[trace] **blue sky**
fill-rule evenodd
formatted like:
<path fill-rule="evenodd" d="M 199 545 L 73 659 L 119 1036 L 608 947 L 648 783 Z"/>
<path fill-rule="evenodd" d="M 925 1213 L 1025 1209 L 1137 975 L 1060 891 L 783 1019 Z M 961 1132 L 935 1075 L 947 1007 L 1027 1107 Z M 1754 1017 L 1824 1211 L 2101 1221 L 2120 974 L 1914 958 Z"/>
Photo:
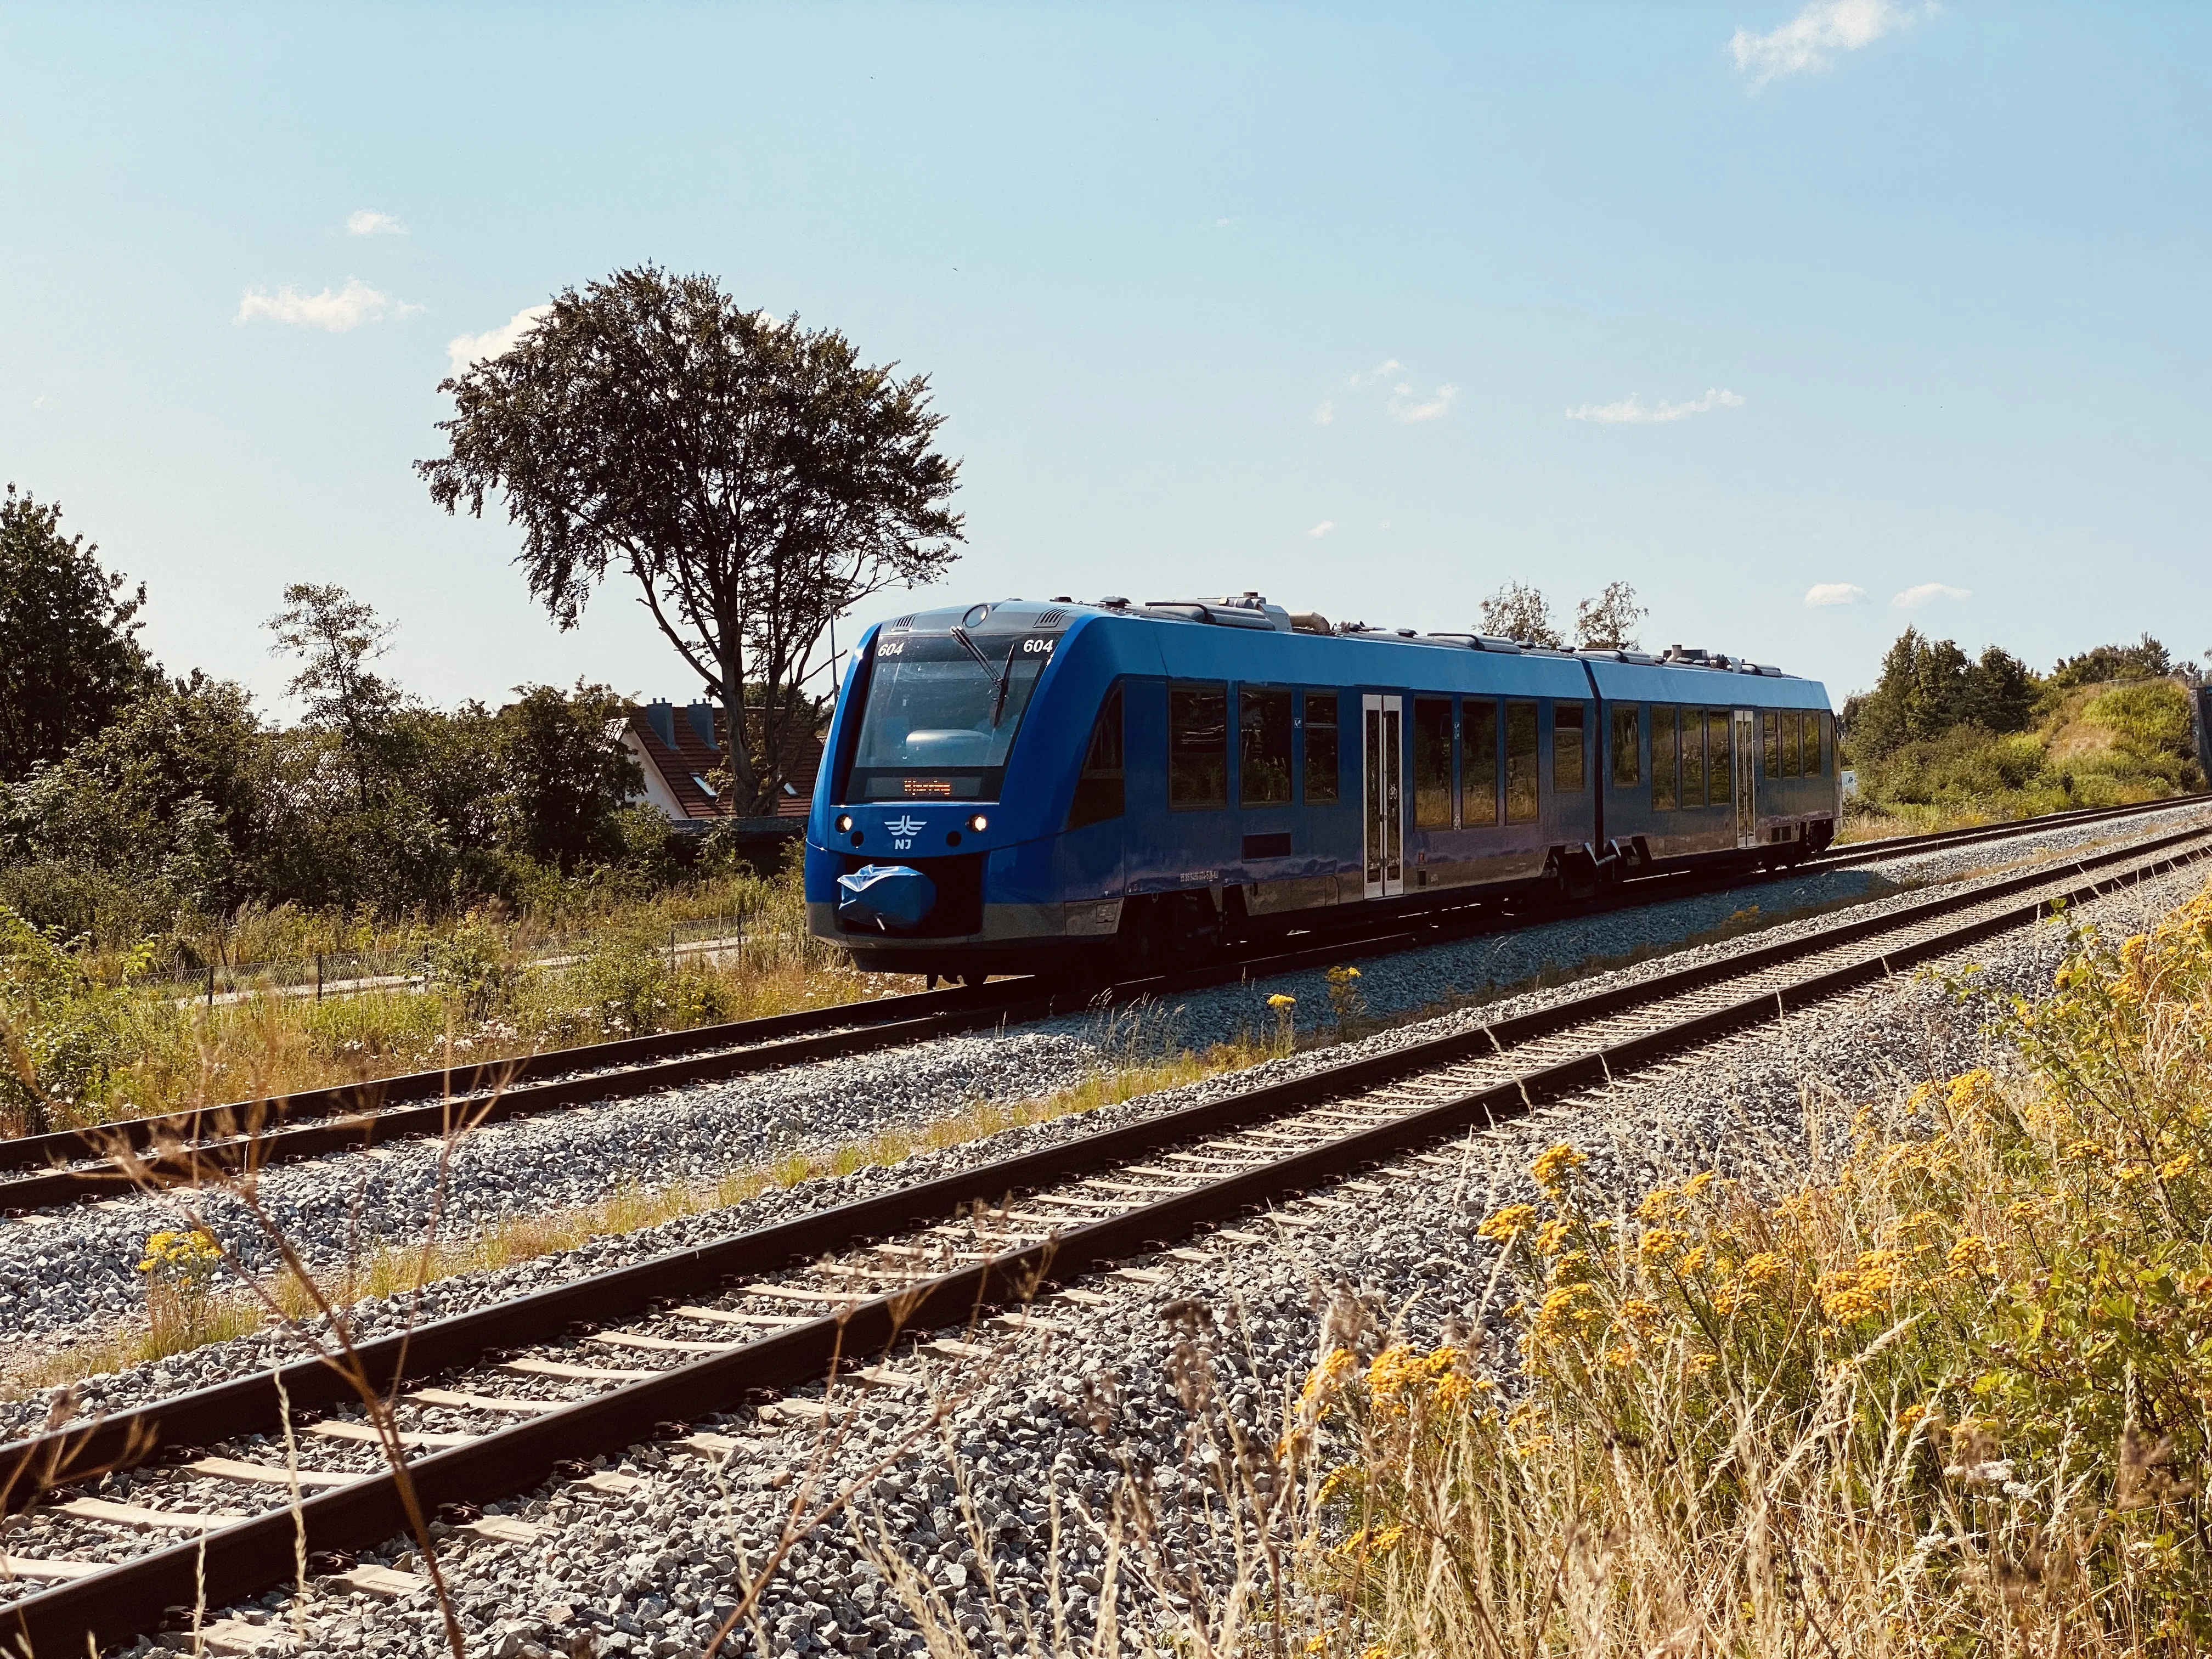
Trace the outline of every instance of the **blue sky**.
<path fill-rule="evenodd" d="M 400 625 L 388 668 L 434 702 L 586 676 L 632 694 L 689 696 L 690 679 L 618 583 L 565 635 L 529 605 L 504 520 L 449 520 L 409 466 L 435 452 L 451 343 L 628 263 L 715 272 L 742 301 L 845 329 L 867 355 L 930 374 L 962 475 L 968 548 L 940 597 L 1182 596 L 1243 590 L 1378 625 L 1462 629 L 1504 580 L 1534 581 L 1562 608 L 1619 577 L 1651 605 L 1646 643 L 1703 643 L 1859 688 L 1902 624 L 2051 659 L 2148 628 L 2187 654 L 2212 647 L 2207 251 L 2212 8 L 1731 0 L 1728 4 L 1574 6 L 10 7 L 0 17 L 0 466 L 151 589 L 146 638 L 166 663 L 243 679 L 283 710 L 262 623 L 290 580 L 342 582 Z M 864 622 L 913 606 L 898 592 L 862 607 Z"/>

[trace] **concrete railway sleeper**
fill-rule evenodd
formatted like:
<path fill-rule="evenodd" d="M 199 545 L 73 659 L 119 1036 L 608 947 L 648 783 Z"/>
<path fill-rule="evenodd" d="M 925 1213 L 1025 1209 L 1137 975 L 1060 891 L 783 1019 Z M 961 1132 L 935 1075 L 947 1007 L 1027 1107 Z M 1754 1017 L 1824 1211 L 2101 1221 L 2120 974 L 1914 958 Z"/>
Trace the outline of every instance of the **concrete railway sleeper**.
<path fill-rule="evenodd" d="M 1525 915 L 1468 908 L 1395 920 L 1387 930 L 1297 942 L 1293 948 L 1103 986 L 1053 986 L 1030 978 L 946 989 L 558 1051 L 453 1070 L 425 1072 L 297 1093 L 265 1103 L 234 1103 L 180 1116 L 152 1117 L 1 1141 L 0 1187 L 0 1214 L 112 1197 L 129 1186 L 115 1159 L 123 1150 L 145 1160 L 139 1178 L 191 1182 L 220 1167 L 263 1166 L 353 1151 L 406 1137 L 442 1135 L 458 1124 L 502 1121 L 1049 1017 L 1098 1004 L 1166 996 L 1218 983 L 1419 947 L 1542 920 L 1589 915 L 1747 884 L 1766 876 L 1884 860 L 2185 806 L 2212 797 L 2187 797 L 2117 808 L 2087 809 L 2008 824 L 1895 838 L 1808 857 L 1781 871 L 1662 876 L 1638 880 L 1595 899 Z"/>
<path fill-rule="evenodd" d="M 437 1322 L 361 1350 L 374 1381 L 398 1394 L 410 1477 L 424 1506 L 495 1501 L 562 1473 L 597 1491 L 620 1492 L 628 1476 L 580 1473 L 574 1461 L 656 1440 L 675 1450 L 720 1457 L 735 1443 L 675 1425 L 746 1409 L 790 1422 L 833 1419 L 849 1388 L 927 1389 L 937 1360 L 987 1356 L 994 1344 L 1059 1341 L 1091 1294 L 1071 1283 L 1089 1273 L 1148 1274 L 1130 1258 L 1202 1244 L 1210 1230 L 1233 1243 L 1303 1224 L 1292 1205 L 1326 1207 L 1388 1195 L 1359 1172 L 1650 1067 L 1773 1018 L 2025 924 L 2057 901 L 2079 902 L 2212 856 L 2212 831 L 2199 828 L 1870 918 L 1843 919 L 1792 940 L 1578 997 L 1481 1030 L 1427 1042 Z M 364 1548 L 404 1529 L 398 1489 L 367 1425 L 327 1413 L 350 1392 L 321 1362 L 309 1360 L 0 1449 L 0 1486 L 9 1510 L 35 1510 L 41 1549 L 7 1558 L 20 1597 L 0 1615 L 0 1631 L 35 1654 L 67 1654 L 157 1627 L 175 1607 L 221 1607 L 289 1578 L 295 1553 Z M 71 1490 L 70 1482 L 118 1467 L 157 1470 L 125 1504 Z M 349 1582 L 372 1594 L 403 1595 L 421 1583 L 392 1569 L 362 1567 Z M 530 1523 L 497 1516 L 471 1523 L 483 1538 L 527 1543 Z M 271 1462 L 265 1437 L 295 1435 L 308 1469 Z M 121 1560 L 87 1559 L 179 1535 Z"/>

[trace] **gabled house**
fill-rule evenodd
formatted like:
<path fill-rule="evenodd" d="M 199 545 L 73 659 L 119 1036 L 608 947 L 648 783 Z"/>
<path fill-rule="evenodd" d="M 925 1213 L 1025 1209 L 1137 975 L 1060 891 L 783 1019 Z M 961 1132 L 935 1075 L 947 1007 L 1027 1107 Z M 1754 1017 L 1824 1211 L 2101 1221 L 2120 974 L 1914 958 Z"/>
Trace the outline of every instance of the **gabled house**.
<path fill-rule="evenodd" d="M 730 801 L 717 798 L 711 780 L 723 763 L 724 721 L 719 707 L 702 701 L 679 708 L 663 699 L 633 707 L 618 724 L 620 738 L 639 764 L 644 779 L 641 799 L 658 808 L 677 826 L 702 830 L 720 820 L 737 818 L 742 830 L 776 837 L 799 835 L 809 808 L 815 775 L 822 751 L 822 738 L 810 720 L 787 731 L 783 745 L 789 775 L 780 788 L 775 813 L 760 816 L 742 815 Z"/>

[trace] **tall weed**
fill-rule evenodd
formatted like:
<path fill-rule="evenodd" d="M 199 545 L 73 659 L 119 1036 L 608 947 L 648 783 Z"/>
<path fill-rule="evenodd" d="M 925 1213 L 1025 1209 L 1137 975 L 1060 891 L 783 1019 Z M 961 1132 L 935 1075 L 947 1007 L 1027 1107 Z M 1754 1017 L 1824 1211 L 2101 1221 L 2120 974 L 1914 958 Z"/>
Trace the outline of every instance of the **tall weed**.
<path fill-rule="evenodd" d="M 1400 1652 L 2193 1653 L 2212 1638 L 2212 1547 L 2201 1518 L 2212 1422 L 2212 896 L 2114 948 L 2082 933 L 2050 999 L 2001 1006 L 1996 1019 L 2024 1061 L 2015 1075 L 1977 1069 L 1917 1090 L 1898 1121 L 1865 1114 L 1840 1169 L 1774 1199 L 1704 1174 L 1617 1212 L 1581 1183 L 1579 1152 L 1559 1146 L 1534 1166 L 1542 1201 L 1506 1206 L 1480 1224 L 1504 1253 L 1512 1368 L 1501 1370 L 1470 1340 L 1333 1352 L 1309 1379 L 1297 1449 L 1326 1473 L 1327 1538 L 1310 1556 L 1310 1582 L 1339 1612 L 1321 1647 Z"/>

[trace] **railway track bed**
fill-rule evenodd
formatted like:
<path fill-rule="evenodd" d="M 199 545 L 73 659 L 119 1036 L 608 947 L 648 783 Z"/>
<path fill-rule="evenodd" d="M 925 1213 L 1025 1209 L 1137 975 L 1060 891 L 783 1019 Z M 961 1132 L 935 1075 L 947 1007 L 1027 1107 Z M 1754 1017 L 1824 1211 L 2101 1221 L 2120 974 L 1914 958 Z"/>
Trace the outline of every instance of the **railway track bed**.
<path fill-rule="evenodd" d="M 890 1054 L 868 1054 L 606 1106 L 602 1111 L 514 1121 L 465 1137 L 447 1165 L 435 1142 L 398 1142 L 368 1164 L 269 1170 L 259 1177 L 260 1200 L 319 1269 L 339 1264 L 356 1229 L 391 1240 L 416 1238 L 435 1206 L 443 1204 L 447 1237 L 595 1200 L 620 1182 L 712 1183 L 728 1170 L 797 1151 L 822 1159 L 882 1125 L 929 1121 L 967 1095 L 1038 1096 L 1085 1077 L 1101 1062 L 1100 1028 L 1089 1018 L 1048 1023 L 1005 1036 L 963 1034 Z M 0 1322 L 54 1340 L 103 1318 L 128 1317 L 141 1294 L 133 1269 L 148 1233 L 179 1222 L 168 1200 L 137 1194 L 0 1227 Z M 1373 1012 L 1386 1016 L 1437 1002 L 1441 984 L 1512 977 L 1596 950 L 1621 955 L 1641 942 L 1657 951 L 1738 906 L 1741 890 L 1431 946 L 1364 965 Z M 963 1165 L 986 1152 L 960 1149 L 767 1191 L 735 1206 L 442 1281 L 428 1293 L 429 1312 L 458 1312 L 674 1248 L 708 1243 L 737 1227 L 767 1225 Z M 274 1333 L 240 1339 L 91 1381 L 83 1390 L 86 1410 L 118 1409 L 288 1358 L 284 1339 Z M 1181 1000 L 1176 1041 L 1203 1042 L 1248 1026 L 1267 991 L 1279 988 L 1300 996 L 1302 1021 L 1328 1005 L 1317 969 L 1297 976 L 1192 991 Z M 1009 1144 L 1050 1144 L 1167 1103 L 1152 1101 L 1015 1133 Z M 1565 994 L 1548 990 L 1458 1011 L 1449 1028 L 1469 1030 Z M 1735 950 L 1734 942 L 1654 956 L 1614 977 L 1631 981 Z M 1342 1050 L 1316 1050 L 1271 1064 L 1259 1075 L 1273 1079 L 1330 1064 Z M 369 1334 L 396 1328 L 408 1315 L 404 1306 L 369 1304 L 356 1315 Z M 0 1404 L 0 1437 L 37 1421 L 40 1401 Z M 1244 1085 L 1233 1078 L 1195 1085 L 1173 1098 L 1199 1101 Z M 1757 937 L 1784 940 L 1820 923 L 1818 917 L 1771 925 Z M 2212 815 L 2201 806 L 2153 815 L 2157 825 Z M 1753 902 L 1772 903 L 1794 888 L 1777 884 L 1749 890 Z M 2111 834 L 2094 823 L 2062 832 L 2067 841 Z M 1909 895 L 1882 899 L 1868 914 L 1911 902 Z"/>
<path fill-rule="evenodd" d="M 1420 953 L 1455 940 L 1492 941 L 1466 963 L 1476 974 L 1533 952 L 1504 948 L 1522 939 L 1540 958 L 1547 930 L 1592 930 L 1607 944 L 1650 947 L 1668 943 L 1670 930 L 1638 927 L 1638 916 L 1688 904 L 1692 915 L 1751 893 L 1765 893 L 1767 910 L 1788 912 L 1869 896 L 1892 885 L 1855 872 L 1909 860 L 1921 883 L 1990 866 L 1993 844 L 2014 843 L 2027 857 L 2059 856 L 2203 805 L 2196 797 L 2115 809 L 2089 809 L 2025 823 L 1896 838 L 1827 851 L 1790 870 L 1747 877 L 1677 876 L 1633 885 L 1592 906 L 1527 919 L 1455 915 L 1325 940 L 1293 939 L 1286 948 L 1251 959 L 1105 988 L 1058 987 L 1028 980 L 950 988 L 312 1090 L 267 1103 L 233 1103 L 179 1116 L 125 1120 L 98 1127 L 0 1140 L 0 1213 L 112 1197 L 128 1186 L 113 1163 L 121 1148 L 146 1161 L 149 1173 L 189 1181 L 205 1160 L 233 1160 L 247 1146 L 257 1167 L 447 1133 L 458 1120 L 495 1125 L 671 1089 L 712 1084 L 1050 1018 L 1103 1001 L 1121 1005 L 1242 981 L 1249 994 L 1214 1000 L 1248 1017 L 1255 1000 L 1249 991 L 1336 961 Z"/>
<path fill-rule="evenodd" d="M 1396 1046 L 1000 1164 L 721 1244 L 427 1328 L 408 1346 L 409 1430 L 443 1438 L 420 1445 L 416 1477 L 434 1501 L 523 1490 L 583 1448 L 619 1453 L 651 1425 L 725 1413 L 750 1390 L 788 1391 L 824 1374 L 833 1349 L 884 1358 L 893 1375 L 869 1379 L 887 1395 L 933 1393 L 932 1365 L 979 1358 L 974 1332 L 957 1335 L 976 1308 L 1018 1302 L 1036 1273 L 1061 1281 L 1061 1301 L 1015 1341 L 1050 1344 L 1084 1317 L 1083 1274 L 1163 1290 L 1182 1271 L 1317 1224 L 1311 1215 L 1376 1207 L 1360 1172 L 1636 1070 L 1885 975 L 1888 968 L 2015 928 L 2057 872 L 2010 878 L 1972 896 L 1946 895 L 1735 948 L 1727 961 L 1662 965 L 1635 981 L 1589 988 L 1517 1018 Z M 293 1518 L 281 1506 L 212 1530 L 194 1548 L 136 1547 L 128 1564 L 60 1583 L 18 1604 L 41 1630 L 70 1632 L 76 1620 L 121 1620 L 120 1607 L 174 1593 L 187 1565 L 220 1601 L 256 1588 L 241 1581 L 289 1559 Z M 271 1432 L 270 1384 L 243 1382 L 89 1433 L 70 1453 L 90 1460 L 135 1429 L 199 1448 L 181 1467 L 107 1480 L 149 1483 L 139 1516 L 252 1487 L 251 1432 Z M 320 1462 L 332 1489 L 301 1504 L 309 1549 L 360 1547 L 394 1531 L 389 1479 Z M 102 1561 L 88 1541 L 118 1528 L 114 1515 L 48 1506 L 48 1544 L 74 1542 L 87 1569 Z M 733 1421 L 753 1437 L 819 1423 L 824 1407 L 775 1401 Z M 2148 873 L 2136 854 L 2108 854 L 2097 871 L 2055 883 L 2062 891 Z M 729 1457 L 727 1424 L 696 1446 L 679 1434 L 646 1457 Z M 329 1408 L 329 1380 L 294 1367 L 290 1398 L 301 1412 Z M 566 1410 L 539 1413 L 522 1401 L 556 1382 L 591 1390 Z M 2168 836 L 2158 858 L 2201 857 L 2212 841 Z M 903 1328 L 956 1346 L 915 1349 L 894 1340 Z M 611 1498 L 635 1489 L 586 1477 L 574 1484 Z M 989 1212 L 951 1220 L 962 1200 L 994 1202 Z M 823 1250 L 842 1251 L 835 1267 L 802 1268 Z M 270 1485 L 264 1439 L 258 1485 Z"/>

